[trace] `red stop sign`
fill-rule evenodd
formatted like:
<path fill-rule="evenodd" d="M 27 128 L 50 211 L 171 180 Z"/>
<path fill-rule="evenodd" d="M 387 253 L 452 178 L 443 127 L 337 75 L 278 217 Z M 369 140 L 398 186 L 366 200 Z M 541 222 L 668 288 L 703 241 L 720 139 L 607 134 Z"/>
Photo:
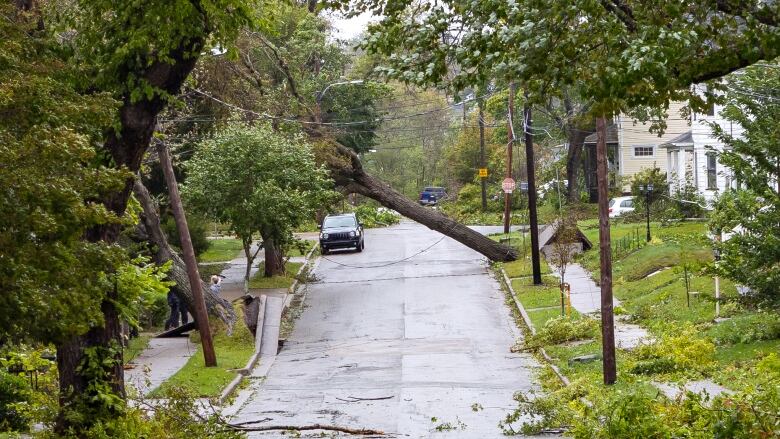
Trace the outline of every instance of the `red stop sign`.
<path fill-rule="evenodd" d="M 511 178 L 505 178 L 502 183 L 502 188 L 505 193 L 511 193 L 515 190 L 516 186 L 515 180 Z"/>

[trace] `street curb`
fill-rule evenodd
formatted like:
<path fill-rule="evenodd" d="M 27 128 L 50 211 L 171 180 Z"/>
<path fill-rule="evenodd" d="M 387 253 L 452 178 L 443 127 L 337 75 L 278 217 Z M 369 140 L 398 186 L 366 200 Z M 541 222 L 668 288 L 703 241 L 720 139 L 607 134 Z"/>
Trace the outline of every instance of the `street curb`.
<path fill-rule="evenodd" d="M 499 267 L 505 284 L 517 309 L 522 317 L 531 334 L 536 336 L 536 329 L 530 319 L 530 317 L 521 302 L 517 299 L 517 295 L 512 286 L 509 278 L 503 267 Z M 566 376 L 562 374 L 559 368 L 555 365 L 553 360 L 546 352 L 543 348 L 539 348 L 539 351 L 547 364 L 565 386 L 570 386 L 570 381 Z"/>
<path fill-rule="evenodd" d="M 223 389 L 217 400 L 217 404 L 222 405 L 229 398 L 247 376 L 249 376 L 261 357 L 260 351 L 258 349 L 250 358 L 245 367 L 238 370 L 233 380 L 227 385 Z M 315 244 L 305 257 L 305 261 L 296 274 L 293 283 L 288 289 L 288 294 L 285 300 L 282 313 L 284 313 L 292 302 L 293 295 L 299 284 L 298 278 L 303 271 L 312 261 L 311 257 L 315 250 L 319 247 L 319 243 L 315 241 Z M 273 362 L 273 358 L 268 363 L 268 368 Z"/>

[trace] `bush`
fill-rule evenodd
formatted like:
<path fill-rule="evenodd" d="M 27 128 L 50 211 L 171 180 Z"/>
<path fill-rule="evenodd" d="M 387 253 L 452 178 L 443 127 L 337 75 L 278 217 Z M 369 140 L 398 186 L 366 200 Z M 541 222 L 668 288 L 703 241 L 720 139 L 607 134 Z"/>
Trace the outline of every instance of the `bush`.
<path fill-rule="evenodd" d="M 27 380 L 15 374 L 9 373 L 0 368 L 0 431 L 6 432 L 11 431 L 28 431 L 30 420 L 24 408 L 28 405 L 29 384 Z"/>
<path fill-rule="evenodd" d="M 700 374 L 708 372 L 714 364 L 715 347 L 712 342 L 699 336 L 695 328 L 691 325 L 686 325 L 680 328 L 676 328 L 662 335 L 657 343 L 638 346 L 634 351 L 635 358 L 638 360 L 632 371 L 639 374 L 648 374 L 674 372 Z"/>
<path fill-rule="evenodd" d="M 595 319 L 587 317 L 576 319 L 560 316 L 555 318 L 548 320 L 537 334 L 529 338 L 526 344 L 530 347 L 536 347 L 545 345 L 558 344 L 570 341 L 592 338 L 596 337 L 599 332 L 599 322 Z"/>
<path fill-rule="evenodd" d="M 196 257 L 207 250 L 210 246 L 210 242 L 207 238 L 208 234 L 208 222 L 204 219 L 196 215 L 187 215 L 187 222 L 193 247 Z M 163 230 L 168 238 L 170 244 L 181 249 L 180 237 L 173 217 L 169 215 L 161 225 Z"/>
<path fill-rule="evenodd" d="M 537 397 L 519 394 L 514 397 L 520 405 L 500 424 L 505 434 L 537 434 L 544 429 L 568 427 L 568 435 L 577 438 L 597 439 L 694 438 L 762 438 L 777 437 L 780 423 L 780 387 L 775 385 L 759 386 L 748 391 L 725 395 L 714 398 L 689 392 L 682 398 L 668 400 L 658 397 L 658 391 L 646 383 L 639 382 L 633 383 L 631 388 L 597 385 L 575 382 L 571 386 Z M 517 422 L 524 422 L 518 429 Z"/>
<path fill-rule="evenodd" d="M 147 306 L 142 308 L 139 317 L 138 322 L 145 329 L 163 326 L 169 312 L 169 307 L 167 301 L 167 295 L 162 294 L 158 295 L 155 295 Z"/>
<path fill-rule="evenodd" d="M 151 438 L 170 439 L 186 438 L 191 439 L 236 439 L 244 437 L 243 433 L 227 428 L 218 414 L 197 415 L 201 408 L 192 392 L 184 387 L 179 387 L 165 393 L 164 398 L 155 401 L 153 405 L 146 401 L 141 401 L 132 407 L 127 407 L 122 415 L 114 419 L 97 421 L 87 431 L 71 432 L 61 435 L 56 435 L 52 432 L 44 432 L 40 437 L 54 439 L 54 438 L 119 439 Z M 154 409 L 150 412 L 146 412 L 150 408 Z"/>
<path fill-rule="evenodd" d="M 392 211 L 375 207 L 369 204 L 362 204 L 355 209 L 355 212 L 359 220 L 367 228 L 371 228 L 396 224 L 400 221 L 400 216 Z"/>
<path fill-rule="evenodd" d="M 739 315 L 715 325 L 709 332 L 710 337 L 719 345 L 728 345 L 742 343 L 749 343 L 762 340 L 771 340 L 780 338 L 780 316 L 774 313 L 768 312 L 758 312 L 749 314 Z"/>

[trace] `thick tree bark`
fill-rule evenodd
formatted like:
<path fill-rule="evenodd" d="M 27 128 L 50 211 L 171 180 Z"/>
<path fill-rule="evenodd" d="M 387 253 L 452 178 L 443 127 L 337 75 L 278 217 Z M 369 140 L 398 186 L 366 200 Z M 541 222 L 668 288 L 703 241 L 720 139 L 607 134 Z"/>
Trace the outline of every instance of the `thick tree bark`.
<path fill-rule="evenodd" d="M 579 172 L 582 167 L 582 157 L 585 139 L 591 132 L 581 129 L 574 125 L 569 125 L 567 132 L 567 136 L 568 146 L 566 172 L 568 184 L 567 198 L 570 203 L 578 203 L 580 190 L 579 181 Z"/>
<path fill-rule="evenodd" d="M 493 261 L 514 261 L 517 257 L 517 250 L 498 243 L 463 225 L 435 210 L 425 208 L 395 190 L 387 184 L 364 172 L 358 156 L 350 149 L 334 142 L 322 146 L 323 159 L 329 168 L 337 186 L 343 187 L 346 191 L 360 194 L 373 199 L 385 206 L 432 229 L 450 237 L 482 254 Z"/>
<path fill-rule="evenodd" d="M 263 239 L 263 243 L 265 255 L 264 266 L 264 277 L 270 277 L 278 275 L 283 275 L 285 272 L 284 257 L 279 247 L 274 242 L 273 238 L 269 237 Z"/>
<path fill-rule="evenodd" d="M 142 207 L 141 223 L 143 230 L 140 237 L 155 245 L 154 262 L 162 265 L 170 260 L 172 264 L 167 278 L 176 283 L 171 288 L 180 300 L 184 302 L 189 310 L 194 309 L 194 300 L 184 261 L 171 247 L 161 227 L 157 205 L 139 178 L 134 185 L 134 193 Z M 211 316 L 215 317 L 224 322 L 230 333 L 237 318 L 233 306 L 226 300 L 215 295 L 210 289 L 208 283 L 202 282 L 201 286 L 206 304 L 207 310 Z"/>
<path fill-rule="evenodd" d="M 102 305 L 104 321 L 83 335 L 62 343 L 57 348 L 61 409 L 56 428 L 60 433 L 71 427 L 82 429 L 83 425 L 76 424 L 67 414 L 69 407 L 80 400 L 93 404 L 104 404 L 100 398 L 90 398 L 90 382 L 96 378 L 79 367 L 84 357 L 85 350 L 92 348 L 99 350 L 110 347 L 114 343 L 121 347 L 121 328 L 118 311 L 113 303 L 117 298 L 117 291 L 110 291 Z M 127 169 L 133 173 L 138 171 L 143 156 L 148 148 L 156 123 L 156 118 L 167 102 L 160 94 L 133 102 L 128 94 L 122 97 L 123 102 L 119 110 L 119 130 L 111 129 L 103 146 L 115 167 Z M 200 53 L 203 47 L 203 38 L 181 41 L 180 47 L 170 52 L 166 62 L 154 61 L 139 76 L 151 86 L 162 90 L 171 95 L 176 95 L 196 63 L 197 57 L 192 55 Z M 125 397 L 122 351 L 118 349 L 110 354 L 112 361 L 102 363 L 111 365 L 105 367 L 111 389 L 117 396 Z M 108 210 L 120 215 L 124 214 L 130 194 L 134 186 L 135 176 L 130 176 L 126 180 L 123 188 L 101 200 Z M 86 235 L 86 239 L 93 242 L 115 243 L 121 231 L 121 224 L 111 224 L 92 229 Z M 86 425 L 97 420 L 89 419 Z"/>

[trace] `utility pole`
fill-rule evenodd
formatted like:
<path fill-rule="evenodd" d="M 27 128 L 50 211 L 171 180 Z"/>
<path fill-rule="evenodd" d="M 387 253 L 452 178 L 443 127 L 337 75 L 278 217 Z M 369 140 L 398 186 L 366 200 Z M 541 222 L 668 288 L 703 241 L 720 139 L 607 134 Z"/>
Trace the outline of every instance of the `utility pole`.
<path fill-rule="evenodd" d="M 597 147 L 596 147 L 598 196 L 599 228 L 600 268 L 602 339 L 603 375 L 604 383 L 608 385 L 614 384 L 616 380 L 616 369 L 613 308 L 611 247 L 608 199 L 608 171 L 606 137 L 606 122 L 604 116 L 596 119 L 597 135 Z"/>
<path fill-rule="evenodd" d="M 538 235 L 537 200 L 537 194 L 535 184 L 535 162 L 533 146 L 533 135 L 531 131 L 532 119 L 532 114 L 527 92 L 526 92 L 524 106 L 524 118 L 523 127 L 525 142 L 528 185 L 529 222 L 531 237 L 531 250 L 533 281 L 534 285 L 542 285 L 539 249 L 538 244 L 539 240 Z"/>
<path fill-rule="evenodd" d="M 195 311 L 194 316 L 200 335 L 203 349 L 205 367 L 215 367 L 217 363 L 204 298 L 201 289 L 201 281 L 187 223 L 169 153 L 167 147 L 162 141 L 157 144 L 157 150 L 169 193 L 170 201 L 180 239 L 183 255 L 194 300 Z"/>
<path fill-rule="evenodd" d="M 514 140 L 513 118 L 514 114 L 514 102 L 515 86 L 514 82 L 510 82 L 508 101 L 508 111 L 507 128 L 508 132 L 507 157 L 505 179 L 512 179 L 512 159 Z M 510 232 L 511 196 L 511 191 L 504 190 L 505 203 L 504 210 L 504 233 L 507 234 Z"/>
<path fill-rule="evenodd" d="M 485 146 L 485 135 L 484 112 L 484 105 L 481 99 L 478 103 L 478 118 L 480 149 L 480 169 L 486 169 Z M 482 210 L 487 212 L 487 196 L 486 177 L 480 177 L 481 183 L 481 194 Z"/>

